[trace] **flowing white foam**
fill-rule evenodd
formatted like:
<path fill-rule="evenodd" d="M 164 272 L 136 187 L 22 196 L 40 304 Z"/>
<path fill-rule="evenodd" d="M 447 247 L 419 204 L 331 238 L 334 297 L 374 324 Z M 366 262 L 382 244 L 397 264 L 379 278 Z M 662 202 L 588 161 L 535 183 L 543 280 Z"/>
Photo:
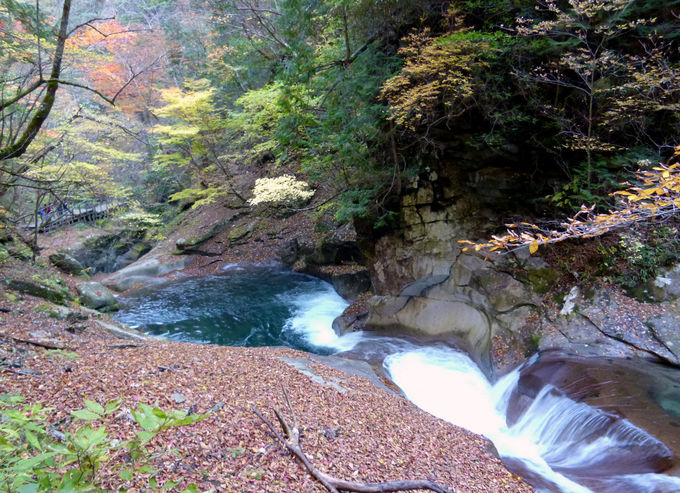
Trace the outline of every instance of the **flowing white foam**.
<path fill-rule="evenodd" d="M 294 307 L 294 315 L 285 323 L 285 329 L 299 333 L 314 346 L 331 348 L 341 352 L 351 349 L 361 340 L 362 334 L 359 332 L 338 336 L 332 327 L 333 320 L 341 314 L 349 304 L 333 290 L 329 284 L 325 290 L 316 293 L 296 295 L 289 301 Z"/>
<path fill-rule="evenodd" d="M 383 362 L 392 379 L 416 405 L 440 418 L 485 436 L 493 441 L 500 455 L 520 462 L 529 470 L 543 477 L 550 486 L 548 491 L 560 491 L 566 493 L 586 493 L 592 491 L 552 468 L 574 469 L 585 468 L 607 457 L 608 452 L 649 447 L 662 452 L 666 446 L 626 420 L 613 420 L 600 410 L 578 403 L 559 393 L 551 386 L 544 387 L 514 425 L 508 428 L 505 418 L 510 396 L 519 379 L 519 369 L 508 374 L 492 386 L 474 363 L 464 354 L 449 348 L 428 347 L 390 355 Z M 655 491 L 652 486 L 680 485 L 680 479 L 658 474 L 638 474 L 603 478 L 599 484 L 615 484 L 623 488 L 638 487 L 642 491 Z"/>

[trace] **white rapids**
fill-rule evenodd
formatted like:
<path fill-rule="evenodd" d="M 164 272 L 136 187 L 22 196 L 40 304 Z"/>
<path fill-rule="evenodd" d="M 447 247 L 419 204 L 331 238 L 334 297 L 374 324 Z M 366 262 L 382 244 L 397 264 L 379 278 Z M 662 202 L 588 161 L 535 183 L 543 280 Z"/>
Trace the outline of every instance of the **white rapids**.
<path fill-rule="evenodd" d="M 633 474 L 592 478 L 588 488 L 570 477 L 569 471 L 587 468 L 602 461 L 610 451 L 630 450 L 647 445 L 665 447 L 661 442 L 626 420 L 619 420 L 615 424 L 601 411 L 552 391 L 554 387 L 548 385 L 541 389 L 531 404 L 511 427 L 505 423 L 510 396 L 519 379 L 519 368 L 491 385 L 472 359 L 449 347 L 423 347 L 389 355 L 384 359 L 384 367 L 410 400 L 426 411 L 442 419 L 487 437 L 493 442 L 502 458 L 521 463 L 525 469 L 545 480 L 545 486 L 538 485 L 539 492 L 587 493 L 593 491 L 628 491 L 640 493 L 680 492 L 680 479 L 661 474 Z"/>

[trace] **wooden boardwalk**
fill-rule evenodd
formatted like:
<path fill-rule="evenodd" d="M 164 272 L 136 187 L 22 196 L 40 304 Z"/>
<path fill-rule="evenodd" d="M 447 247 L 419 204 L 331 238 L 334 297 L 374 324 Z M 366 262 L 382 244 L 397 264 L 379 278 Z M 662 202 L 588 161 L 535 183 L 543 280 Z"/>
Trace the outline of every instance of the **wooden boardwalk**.
<path fill-rule="evenodd" d="M 86 205 L 73 208 L 68 208 L 64 210 L 55 210 L 38 218 L 37 225 L 35 220 L 28 223 L 20 224 L 19 227 L 28 230 L 33 230 L 37 227 L 39 232 L 46 232 L 80 222 L 92 222 L 109 216 L 124 204 L 118 202 L 106 202 L 90 205 Z"/>

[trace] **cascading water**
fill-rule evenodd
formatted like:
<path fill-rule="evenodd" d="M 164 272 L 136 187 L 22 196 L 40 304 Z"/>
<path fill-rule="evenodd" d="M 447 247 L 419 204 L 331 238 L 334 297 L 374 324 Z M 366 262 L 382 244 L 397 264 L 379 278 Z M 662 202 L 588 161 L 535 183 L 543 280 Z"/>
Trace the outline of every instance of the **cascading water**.
<path fill-rule="evenodd" d="M 520 377 L 520 368 L 516 369 L 492 386 L 479 369 L 467 356 L 453 349 L 428 347 L 390 355 L 383 362 L 393 380 L 416 405 L 440 418 L 486 436 L 493 442 L 502 458 L 511 465 L 524 471 L 533 484 L 541 491 L 577 493 L 595 491 L 622 491 L 658 493 L 680 491 L 680 479 L 651 472 L 649 464 L 667 459 L 673 455 L 663 443 L 629 422 L 582 403 L 575 402 L 551 385 L 543 386 L 514 422 L 507 423 L 508 408 Z"/>
<path fill-rule="evenodd" d="M 383 363 L 392 379 L 416 405 L 440 418 L 488 437 L 511 469 L 524 477 L 540 491 L 573 493 L 602 492 L 680 493 L 680 478 L 656 473 L 672 454 L 663 443 L 628 421 L 571 398 L 549 382 L 541 381 L 529 392 L 520 393 L 522 368 L 515 369 L 492 386 L 473 361 L 461 352 L 447 346 L 420 346 L 404 339 L 367 333 L 353 333 L 340 337 L 332 330 L 332 321 L 348 306 L 328 284 L 313 278 L 269 268 L 248 269 L 232 266 L 225 275 L 185 280 L 140 291 L 122 300 L 124 310 L 116 316 L 122 321 L 173 339 L 232 345 L 283 345 L 324 353 L 344 351 L 353 357 Z M 665 408 L 673 410 L 679 401 L 672 388 L 658 388 L 658 398 Z M 545 374 L 554 375 L 554 367 L 543 368 Z M 524 368 L 536 368 L 533 359 Z"/>

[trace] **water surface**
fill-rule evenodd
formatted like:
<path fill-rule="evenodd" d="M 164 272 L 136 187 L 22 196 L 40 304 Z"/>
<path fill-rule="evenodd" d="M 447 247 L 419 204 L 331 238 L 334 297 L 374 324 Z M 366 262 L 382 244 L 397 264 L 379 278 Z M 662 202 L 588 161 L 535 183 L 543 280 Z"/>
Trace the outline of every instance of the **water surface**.
<path fill-rule="evenodd" d="M 160 285 L 148 286 L 118 299 L 122 309 L 114 317 L 119 321 L 146 333 L 178 341 L 235 346 L 285 346 L 317 353 L 328 354 L 352 347 L 357 336 L 338 338 L 332 328 L 332 322 L 348 305 L 329 284 L 313 277 L 272 267 L 233 267 L 218 275 L 180 279 Z"/>

